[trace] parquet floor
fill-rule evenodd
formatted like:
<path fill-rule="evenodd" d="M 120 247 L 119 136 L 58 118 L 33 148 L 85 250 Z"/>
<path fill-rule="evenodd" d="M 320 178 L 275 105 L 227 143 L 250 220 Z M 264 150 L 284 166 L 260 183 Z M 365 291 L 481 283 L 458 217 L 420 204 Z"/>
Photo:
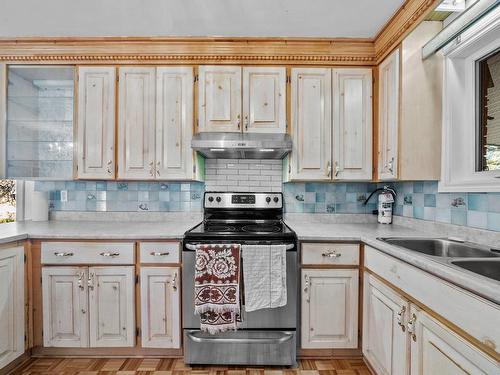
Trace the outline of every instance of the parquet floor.
<path fill-rule="evenodd" d="M 300 360 L 298 369 L 280 368 L 259 368 L 223 367 L 189 367 L 185 365 L 182 359 L 142 359 L 138 358 L 120 359 L 96 359 L 78 358 L 68 359 L 43 358 L 39 359 L 31 359 L 13 374 L 28 375 L 115 375 L 187 375 L 191 374 L 200 375 L 319 375 L 371 375 L 362 359 L 336 360 Z"/>

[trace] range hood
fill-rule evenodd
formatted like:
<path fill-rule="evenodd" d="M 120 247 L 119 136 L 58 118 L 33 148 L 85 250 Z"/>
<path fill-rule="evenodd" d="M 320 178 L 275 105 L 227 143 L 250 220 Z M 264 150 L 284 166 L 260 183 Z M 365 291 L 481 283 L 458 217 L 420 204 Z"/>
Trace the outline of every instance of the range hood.
<path fill-rule="evenodd" d="M 292 142 L 291 137 L 287 134 L 248 133 L 209 132 L 194 134 L 191 144 L 192 148 L 208 158 L 256 159 L 281 159 L 287 155 L 292 149 Z"/>

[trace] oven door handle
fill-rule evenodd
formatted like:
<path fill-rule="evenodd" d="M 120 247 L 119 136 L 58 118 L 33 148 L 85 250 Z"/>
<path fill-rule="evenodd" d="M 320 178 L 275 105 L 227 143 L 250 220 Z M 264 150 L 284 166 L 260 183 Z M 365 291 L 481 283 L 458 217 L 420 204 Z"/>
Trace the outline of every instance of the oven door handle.
<path fill-rule="evenodd" d="M 238 344 L 280 344 L 284 343 L 293 339 L 293 333 L 282 332 L 282 337 L 276 338 L 236 338 L 212 337 L 208 338 L 198 336 L 199 332 L 189 332 L 189 330 L 186 334 L 192 341 L 200 343 L 215 343 Z"/>
<path fill-rule="evenodd" d="M 195 251 L 196 249 L 196 245 L 192 244 L 185 244 L 185 248 L 189 250 Z M 294 248 L 296 246 L 293 244 L 286 244 L 286 250 L 290 250 Z"/>

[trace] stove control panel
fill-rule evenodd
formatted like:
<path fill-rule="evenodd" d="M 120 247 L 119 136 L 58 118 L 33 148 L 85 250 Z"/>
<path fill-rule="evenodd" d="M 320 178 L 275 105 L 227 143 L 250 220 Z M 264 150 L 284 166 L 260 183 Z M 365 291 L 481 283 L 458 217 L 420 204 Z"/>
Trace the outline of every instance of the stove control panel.
<path fill-rule="evenodd" d="M 241 193 L 233 192 L 235 193 L 219 192 L 208 192 L 205 194 L 204 205 L 205 208 L 243 208 L 264 209 L 268 208 L 279 209 L 283 207 L 283 197 L 281 193 Z"/>

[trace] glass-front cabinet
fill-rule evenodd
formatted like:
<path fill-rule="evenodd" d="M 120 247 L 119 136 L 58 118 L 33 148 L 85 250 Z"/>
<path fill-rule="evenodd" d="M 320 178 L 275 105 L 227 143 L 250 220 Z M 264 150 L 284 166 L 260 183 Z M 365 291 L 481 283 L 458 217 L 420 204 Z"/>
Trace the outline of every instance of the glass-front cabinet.
<path fill-rule="evenodd" d="M 5 171 L 6 177 L 16 179 L 28 178 L 39 179 L 72 179 L 73 175 L 74 75 L 74 67 L 60 66 L 12 66 L 7 67 L 6 133 L 5 156 L 6 160 Z"/>

